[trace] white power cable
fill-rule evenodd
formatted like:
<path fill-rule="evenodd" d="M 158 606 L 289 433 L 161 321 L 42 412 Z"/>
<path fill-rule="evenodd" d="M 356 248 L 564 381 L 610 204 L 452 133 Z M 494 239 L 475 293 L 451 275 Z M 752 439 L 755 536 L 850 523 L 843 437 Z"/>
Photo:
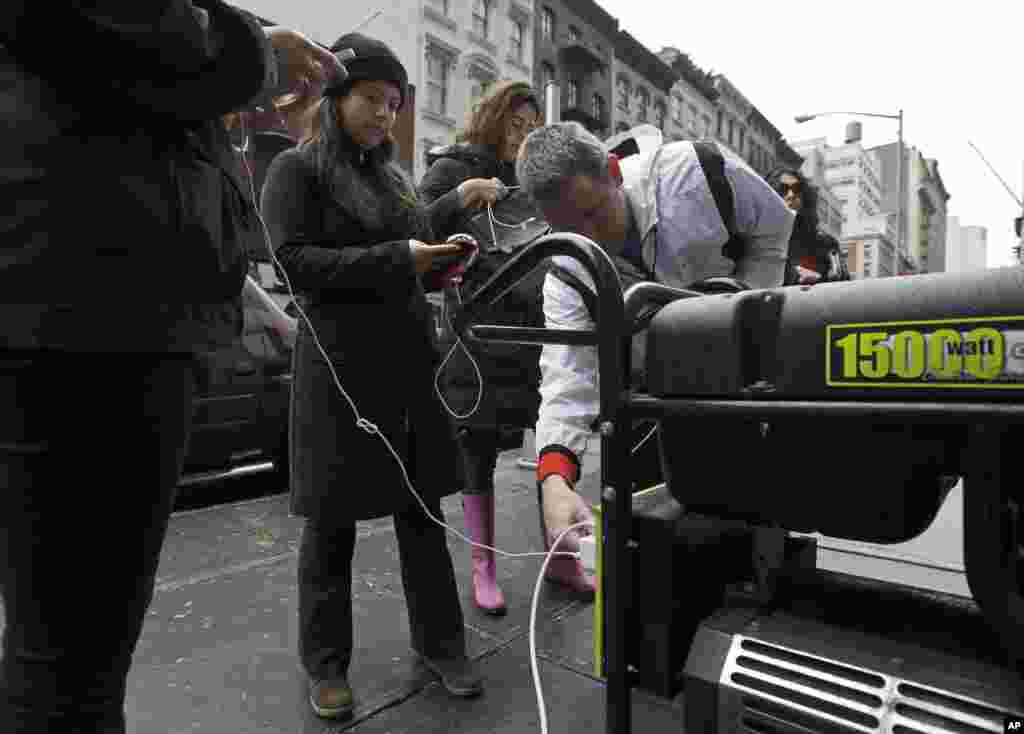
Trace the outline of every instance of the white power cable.
<path fill-rule="evenodd" d="M 436 393 L 444 409 L 454 418 L 460 420 L 468 419 L 476 413 L 483 399 L 484 387 L 482 373 L 476 360 L 452 325 L 448 315 L 447 304 L 444 305 L 443 316 L 448 325 L 450 331 L 455 334 L 455 341 L 436 371 L 434 383 Z M 439 383 L 440 377 L 447 363 L 461 345 L 476 373 L 478 385 L 477 398 L 472 408 L 468 413 L 461 415 L 454 412 L 450 407 L 443 394 Z M 453 285 L 459 305 L 462 304 L 461 292 L 458 283 Z"/>
<path fill-rule="evenodd" d="M 455 334 L 455 342 L 449 350 L 436 371 L 434 383 L 436 393 L 443 407 L 449 415 L 458 420 L 465 420 L 473 416 L 478 411 L 483 399 L 485 386 L 482 374 L 477 361 L 460 336 L 454 329 L 449 318 L 446 303 L 443 312 L 443 316 L 451 333 Z M 458 414 L 450 406 L 444 396 L 440 386 L 440 379 L 445 367 L 460 345 L 472 365 L 477 377 L 478 390 L 476 399 L 473 406 L 468 413 Z M 509 224 L 498 220 L 493 211 L 493 203 L 487 202 L 488 222 L 491 232 L 493 245 L 498 246 L 495 225 L 511 229 L 525 228 L 528 223 L 537 219 L 532 217 L 519 224 Z M 462 296 L 458 281 L 453 286 L 459 305 L 462 305 Z M 505 192 L 520 188 L 519 186 L 506 186 L 501 183 L 501 189 Z"/>
<path fill-rule="evenodd" d="M 656 423 L 651 429 L 631 450 L 631 454 L 635 454 L 658 430 L 658 424 Z"/>
<path fill-rule="evenodd" d="M 327 354 L 309 318 L 298 302 L 286 271 L 276 256 L 268 229 L 257 201 L 252 171 L 247 157 L 248 139 L 245 126 L 244 115 L 240 116 L 242 137 L 245 142 L 242 152 L 242 158 L 248 174 L 250 192 L 256 213 L 260 223 L 270 257 L 283 278 L 289 294 L 300 316 L 309 330 L 315 345 L 326 363 L 339 392 L 349 405 L 356 418 L 355 425 L 368 434 L 378 436 L 398 464 L 406 485 L 429 519 L 441 527 L 472 546 L 493 552 L 507 558 L 550 557 L 552 552 L 536 552 L 514 553 L 476 542 L 461 533 L 434 516 L 413 486 L 404 463 L 388 439 L 374 423 L 362 417 L 355 403 L 343 387 L 331 359 Z M 579 553 L 560 552 L 555 555 L 579 558 Z"/>
<path fill-rule="evenodd" d="M 561 532 L 551 546 L 551 550 L 547 553 L 536 582 L 532 598 L 529 628 L 529 642 L 531 661 L 531 669 L 537 700 L 541 734 L 548 734 L 547 713 L 539 673 L 536 642 L 536 620 L 540 594 L 543 579 L 550 561 L 559 545 L 563 538 L 570 532 L 581 527 L 594 525 L 594 521 L 584 521 L 570 526 Z"/>

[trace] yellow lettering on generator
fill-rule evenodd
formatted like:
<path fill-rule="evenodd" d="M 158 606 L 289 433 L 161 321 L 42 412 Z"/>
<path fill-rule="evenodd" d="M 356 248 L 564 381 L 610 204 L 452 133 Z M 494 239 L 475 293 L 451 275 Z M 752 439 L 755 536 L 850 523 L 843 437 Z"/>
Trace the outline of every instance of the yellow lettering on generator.
<path fill-rule="evenodd" d="M 937 321 L 847 324 L 827 326 L 826 383 L 831 386 L 913 387 L 1024 388 L 1024 363 L 1024 344 L 1021 340 L 1020 324 L 1024 316 L 952 319 Z"/>

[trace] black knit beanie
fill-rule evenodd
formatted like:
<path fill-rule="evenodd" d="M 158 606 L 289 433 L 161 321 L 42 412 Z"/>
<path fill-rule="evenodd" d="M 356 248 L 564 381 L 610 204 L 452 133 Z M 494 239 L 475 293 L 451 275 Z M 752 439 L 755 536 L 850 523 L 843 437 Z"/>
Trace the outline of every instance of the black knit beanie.
<path fill-rule="evenodd" d="M 397 57 L 387 45 L 377 40 L 358 33 L 351 33 L 341 36 L 329 49 L 336 54 L 345 49 L 350 49 L 355 53 L 354 57 L 343 62 L 349 76 L 345 80 L 329 86 L 323 92 L 324 96 L 337 97 L 344 96 L 357 81 L 386 81 L 395 83 L 399 88 L 402 105 L 407 95 L 407 72 Z"/>

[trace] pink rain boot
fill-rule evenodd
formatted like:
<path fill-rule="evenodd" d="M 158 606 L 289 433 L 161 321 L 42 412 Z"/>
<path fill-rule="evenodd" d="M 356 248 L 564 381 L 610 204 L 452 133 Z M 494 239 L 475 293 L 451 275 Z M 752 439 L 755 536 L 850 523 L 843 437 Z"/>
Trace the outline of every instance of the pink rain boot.
<path fill-rule="evenodd" d="M 486 613 L 494 615 L 502 615 L 506 613 L 506 603 L 502 592 L 497 584 L 496 575 L 495 555 L 493 551 L 472 546 L 474 599 L 476 606 Z M 468 535 L 474 542 L 494 547 L 494 526 L 495 498 L 493 493 L 463 496 L 464 517 Z"/>

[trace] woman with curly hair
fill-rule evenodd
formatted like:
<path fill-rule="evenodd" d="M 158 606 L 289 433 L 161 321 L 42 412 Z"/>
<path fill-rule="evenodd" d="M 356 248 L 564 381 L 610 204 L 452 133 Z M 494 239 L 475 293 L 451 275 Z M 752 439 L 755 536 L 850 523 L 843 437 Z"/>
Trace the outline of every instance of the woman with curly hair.
<path fill-rule="evenodd" d="M 459 439 L 463 454 L 466 478 L 463 503 L 467 534 L 476 543 L 493 547 L 495 502 L 493 476 L 500 449 L 522 444 L 522 430 L 535 426 L 540 399 L 539 348 L 516 345 L 489 345 L 487 349 L 474 349 L 473 356 L 480 368 L 480 378 L 463 350 L 456 348 L 442 375 L 444 396 L 455 412 L 470 417 L 460 420 Z M 514 165 L 520 145 L 527 135 L 542 124 L 542 105 L 536 92 L 527 81 L 504 81 L 495 84 L 471 112 L 457 143 L 431 150 L 427 157 L 428 169 L 419 188 L 438 238 L 469 230 L 468 220 L 518 187 Z M 507 610 L 503 593 L 498 585 L 494 552 L 473 546 L 473 581 L 475 605 L 487 614 L 502 614 Z M 583 593 L 593 593 L 593 586 L 573 559 L 556 558 L 549 565 L 549 578 Z M 529 325 L 525 305 L 506 297 L 497 303 L 496 323 Z"/>
<path fill-rule="evenodd" d="M 797 169 L 782 167 L 775 169 L 767 176 L 767 180 L 784 200 L 788 208 L 797 214 L 790 242 L 789 259 L 784 285 L 805 284 L 851 280 L 838 242 L 834 237 L 820 230 L 818 215 L 818 191 Z"/>

